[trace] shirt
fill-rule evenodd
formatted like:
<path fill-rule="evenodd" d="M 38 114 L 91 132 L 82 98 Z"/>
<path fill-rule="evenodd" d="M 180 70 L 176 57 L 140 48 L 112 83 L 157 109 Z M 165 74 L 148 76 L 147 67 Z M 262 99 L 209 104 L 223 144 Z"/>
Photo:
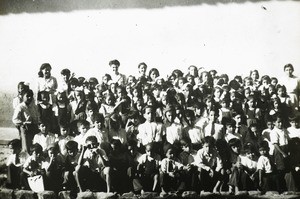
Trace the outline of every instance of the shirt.
<path fill-rule="evenodd" d="M 203 134 L 200 128 L 195 126 L 196 127 L 188 127 L 190 126 L 183 128 L 184 136 L 189 138 L 193 144 L 202 143 L 202 139 L 204 138 Z"/>
<path fill-rule="evenodd" d="M 204 129 L 203 131 L 206 138 L 206 136 L 210 136 L 214 137 L 215 140 L 223 138 L 222 137 L 222 135 L 223 125 L 216 123 L 209 122 L 205 127 L 204 125 Z"/>
<path fill-rule="evenodd" d="M 21 125 L 26 123 L 33 124 L 38 124 L 40 120 L 40 116 L 37 105 L 35 105 L 33 101 L 28 105 L 26 105 L 24 101 L 15 108 L 12 120 L 15 125 Z"/>
<path fill-rule="evenodd" d="M 42 133 L 41 132 L 37 134 L 36 134 L 33 139 L 33 144 L 37 143 L 41 145 L 43 149 L 43 151 L 45 151 L 49 145 L 53 144 L 54 142 L 55 144 L 55 139 L 56 139 L 54 135 L 52 133 L 48 133 L 46 136 Z"/>
<path fill-rule="evenodd" d="M 255 169 L 256 171 L 257 166 L 257 162 L 253 160 L 252 160 L 246 156 L 244 156 L 240 155 L 241 164 L 246 167 L 250 169 Z"/>
<path fill-rule="evenodd" d="M 270 135 L 270 142 L 273 144 L 278 144 L 279 146 L 283 146 L 288 144 L 288 142 L 289 138 L 288 133 L 286 129 L 279 129 L 275 127 L 274 128 L 271 132 Z"/>
<path fill-rule="evenodd" d="M 198 166 L 198 167 L 208 171 L 215 168 L 215 171 L 219 171 L 223 168 L 223 164 L 221 159 L 216 149 L 213 148 L 208 154 L 203 148 L 199 150 L 198 149 L 197 156 L 196 154 L 194 165 Z"/>
<path fill-rule="evenodd" d="M 149 143 L 162 141 L 162 125 L 155 122 L 150 122 L 146 121 L 145 123 L 139 125 L 138 128 L 138 132 L 137 139 L 141 141 L 142 145 L 146 145 Z"/>
<path fill-rule="evenodd" d="M 85 151 L 83 158 L 83 165 L 88 167 L 89 168 L 93 171 L 96 172 L 94 171 L 100 172 L 103 167 L 105 167 L 105 162 L 103 161 L 108 161 L 108 158 L 104 150 L 103 150 L 99 148 L 90 150 L 89 149 Z"/>
<path fill-rule="evenodd" d="M 184 165 L 172 159 L 166 158 L 164 158 L 161 162 L 161 171 L 164 173 L 174 172 L 175 170 L 183 167 Z"/>
<path fill-rule="evenodd" d="M 266 172 L 264 173 L 272 173 L 272 168 L 271 163 L 269 158 L 265 156 L 260 156 L 257 163 L 257 170 L 262 170 Z"/>
<path fill-rule="evenodd" d="M 181 125 L 176 123 L 172 123 L 171 125 L 167 125 L 163 126 L 165 127 L 165 132 L 167 141 L 171 144 L 172 144 L 176 141 L 179 141 L 182 137 L 182 127 Z"/>
<path fill-rule="evenodd" d="M 90 128 L 82 138 L 81 143 L 77 142 L 80 144 L 84 145 L 86 138 L 90 136 L 95 136 L 100 144 L 106 142 L 108 142 L 108 133 L 107 131 L 103 129 L 104 130 L 95 129 L 97 128 L 92 128 L 91 130 Z M 76 139 L 75 141 L 77 141 Z"/>

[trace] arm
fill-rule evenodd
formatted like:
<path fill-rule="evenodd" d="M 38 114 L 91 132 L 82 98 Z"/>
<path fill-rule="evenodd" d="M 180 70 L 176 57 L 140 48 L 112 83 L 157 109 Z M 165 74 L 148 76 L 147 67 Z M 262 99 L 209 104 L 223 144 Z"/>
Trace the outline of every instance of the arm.
<path fill-rule="evenodd" d="M 288 156 L 281 148 L 277 143 L 275 143 L 273 144 L 275 149 L 279 151 L 283 156 L 285 158 Z"/>

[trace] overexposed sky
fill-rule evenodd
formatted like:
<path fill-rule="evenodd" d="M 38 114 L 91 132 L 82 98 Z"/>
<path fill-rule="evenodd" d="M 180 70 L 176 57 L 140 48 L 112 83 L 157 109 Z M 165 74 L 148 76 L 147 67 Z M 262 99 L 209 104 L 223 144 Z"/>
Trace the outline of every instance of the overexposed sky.
<path fill-rule="evenodd" d="M 143 9 L 83 10 L 70 12 L 9 14 L 0 16 L 0 67 L 1 71 L 0 86 L 0 91 L 7 92 L 16 92 L 16 86 L 19 81 L 28 81 L 34 89 L 39 67 L 42 63 L 47 62 L 51 64 L 53 68 L 52 74 L 58 78 L 61 69 L 68 68 L 79 76 L 100 78 L 104 73 L 109 71 L 108 62 L 112 59 L 118 59 L 121 63 L 120 72 L 127 74 L 137 74 L 137 65 L 141 62 L 147 62 L 148 68 L 157 67 L 163 76 L 177 68 L 185 72 L 189 64 L 217 70 L 221 73 L 226 73 L 230 75 L 247 75 L 251 69 L 258 69 L 261 75 L 267 74 L 279 77 L 283 74 L 283 66 L 288 63 L 292 63 L 296 69 L 295 73 L 300 75 L 300 2 L 292 1 L 263 1 L 255 3 L 248 2 L 239 4 L 234 3 L 211 5 L 203 4 L 195 6 L 177 7 L 170 7 L 155 9 Z"/>

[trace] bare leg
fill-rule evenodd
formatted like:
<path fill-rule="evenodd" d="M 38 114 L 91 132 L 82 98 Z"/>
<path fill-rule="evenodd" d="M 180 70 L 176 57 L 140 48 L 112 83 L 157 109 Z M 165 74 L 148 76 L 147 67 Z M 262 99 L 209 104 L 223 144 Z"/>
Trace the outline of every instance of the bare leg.
<path fill-rule="evenodd" d="M 111 184 L 110 171 L 110 167 L 105 167 L 103 171 L 105 175 L 107 187 L 107 193 L 111 192 L 110 191 Z"/>
<path fill-rule="evenodd" d="M 158 183 L 158 178 L 159 178 L 158 174 L 156 174 L 153 179 L 154 180 L 153 185 L 152 191 L 155 191 L 156 189 L 156 187 Z"/>

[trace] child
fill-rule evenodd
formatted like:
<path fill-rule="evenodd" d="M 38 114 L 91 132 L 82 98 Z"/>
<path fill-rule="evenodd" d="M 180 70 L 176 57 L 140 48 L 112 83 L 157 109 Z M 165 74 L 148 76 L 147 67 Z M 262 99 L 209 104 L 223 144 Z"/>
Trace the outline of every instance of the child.
<path fill-rule="evenodd" d="M 145 152 L 138 160 L 139 164 L 137 168 L 138 172 L 141 174 L 142 189 L 142 193 L 144 191 L 155 191 L 158 189 L 159 175 L 159 164 L 161 160 L 161 156 L 153 152 L 153 145 L 150 143 L 145 146 Z"/>
<path fill-rule="evenodd" d="M 225 135 L 224 137 L 227 143 L 230 143 L 228 142 L 232 139 L 237 139 L 241 140 L 242 139 L 241 135 L 235 132 L 235 121 L 233 120 L 229 120 L 231 121 L 227 121 L 225 125 L 226 127 Z"/>
<path fill-rule="evenodd" d="M 254 97 L 250 95 L 247 100 L 245 107 L 245 114 L 247 118 L 247 126 L 249 127 L 251 123 L 256 123 L 260 120 L 261 116 L 261 114 L 260 109 L 256 107 L 256 101 Z"/>
<path fill-rule="evenodd" d="M 142 77 L 146 77 L 147 66 L 146 63 L 142 62 L 143 63 L 139 63 L 138 66 L 138 74 L 139 72 L 138 77 L 138 78 Z"/>
<path fill-rule="evenodd" d="M 220 188 L 222 177 L 221 179 L 221 174 L 223 166 L 222 161 L 216 149 L 215 150 L 214 138 L 210 136 L 206 136 L 203 140 L 203 146 L 197 153 L 195 160 L 194 165 L 198 166 L 199 174 L 199 178 L 201 186 L 200 186 L 202 190 L 212 192 L 212 191 L 215 193 L 221 191 L 219 188 Z"/>
<path fill-rule="evenodd" d="M 40 68 L 38 75 L 39 75 L 38 82 L 38 92 L 42 91 L 46 91 L 50 93 L 50 103 L 53 104 L 54 100 L 54 94 L 57 88 L 57 81 L 55 77 L 51 76 L 51 72 L 52 68 L 50 64 L 48 63 L 43 63 Z"/>
<path fill-rule="evenodd" d="M 85 138 L 85 136 L 88 131 L 90 128 L 90 123 L 88 121 L 84 120 L 80 121 L 78 121 L 77 124 L 79 134 L 75 136 L 74 140 L 78 145 L 78 149 L 82 149 L 80 148 L 84 145 L 85 141 L 86 136 Z"/>
<path fill-rule="evenodd" d="M 80 192 L 86 191 L 87 189 L 93 191 L 101 191 L 105 190 L 109 193 L 111 188 L 110 171 L 110 167 L 108 167 L 108 158 L 104 150 L 100 148 L 96 136 L 88 136 L 85 142 L 85 145 L 82 150 L 78 162 L 78 167 L 75 172 L 76 180 Z M 103 179 L 106 181 L 106 187 L 104 184 Z"/>
<path fill-rule="evenodd" d="M 290 117 L 289 119 L 290 123 L 290 127 L 287 128 L 287 130 L 289 133 L 289 137 L 292 138 L 300 138 L 300 128 L 298 127 L 299 123 L 299 117 L 293 116 L 295 117 Z"/>
<path fill-rule="evenodd" d="M 270 135 L 274 127 L 273 120 L 273 118 L 269 116 L 269 117 L 266 118 L 266 122 L 267 128 L 262 131 L 262 140 L 266 141 L 268 143 L 269 147 L 269 154 L 272 155 L 273 155 L 274 147 L 270 140 Z"/>
<path fill-rule="evenodd" d="M 228 144 L 231 150 L 230 151 L 231 172 L 229 179 L 228 186 L 229 184 L 229 192 L 237 194 L 239 192 L 240 188 L 239 183 L 240 185 L 240 178 L 239 178 L 241 171 L 241 161 L 240 156 L 241 142 L 240 140 L 236 138 L 233 138 L 229 140 Z M 235 188 L 234 192 L 233 189 L 233 188 Z"/>
<path fill-rule="evenodd" d="M 58 91 L 56 95 L 56 102 L 53 106 L 53 111 L 55 116 L 57 120 L 56 124 L 59 125 L 66 125 L 70 123 L 74 120 L 74 116 L 72 108 L 67 97 L 66 92 L 60 91 Z"/>
<path fill-rule="evenodd" d="M 263 192 L 264 194 L 267 190 L 268 191 L 272 190 L 273 186 L 272 185 L 272 181 L 274 180 L 273 173 L 273 169 L 274 169 L 272 165 L 271 159 L 269 156 L 269 150 L 268 143 L 265 141 L 264 141 L 260 143 L 259 151 L 260 155 L 260 156 L 257 163 L 257 168 L 259 175 L 259 186 L 260 188 Z"/>
<path fill-rule="evenodd" d="M 137 138 L 140 144 L 143 144 L 141 145 L 145 146 L 150 143 L 154 143 L 155 147 L 154 145 L 155 152 L 160 153 L 162 149 L 162 136 L 163 134 L 162 129 L 162 125 L 154 121 L 154 111 L 152 107 L 147 105 L 143 109 L 143 117 L 144 117 L 146 121 L 138 126 L 138 132 Z"/>
<path fill-rule="evenodd" d="M 173 191 L 183 191 L 182 188 L 182 184 L 184 183 L 183 179 L 184 179 L 183 173 L 180 171 L 183 169 L 184 165 L 178 162 L 175 158 L 174 154 L 174 150 L 170 147 L 166 152 L 165 156 L 167 156 L 161 162 L 160 180 L 161 190 L 162 190 L 161 194 L 162 196 L 167 194 L 168 192 Z"/>
<path fill-rule="evenodd" d="M 109 134 L 108 136 L 109 140 L 115 139 L 120 140 L 122 144 L 126 144 L 127 142 L 127 137 L 126 132 L 124 128 L 122 128 L 122 119 L 120 115 L 116 113 L 114 113 L 109 119 L 108 124 L 108 128 Z"/>
<path fill-rule="evenodd" d="M 8 144 L 10 150 L 11 148 L 11 153 L 7 159 L 6 165 L 7 167 L 7 182 L 6 187 L 12 189 L 19 189 L 21 188 L 21 184 L 20 183 L 21 177 L 22 167 L 25 161 L 28 157 L 29 156 L 28 153 L 24 152 L 21 152 L 22 147 L 21 145 L 21 141 L 18 139 L 12 139 Z"/>
<path fill-rule="evenodd" d="M 82 89 L 80 88 L 76 88 L 75 93 L 75 100 L 71 102 L 72 109 L 74 114 L 74 120 L 77 120 L 86 119 L 86 105 L 87 101 L 85 99 L 85 95 Z"/>
<path fill-rule="evenodd" d="M 184 127 L 183 130 L 183 137 L 189 139 L 191 142 L 193 149 L 198 150 L 201 148 L 202 142 L 203 137 L 204 139 L 204 135 L 203 133 L 199 127 L 195 126 L 195 118 L 194 111 L 190 110 L 186 110 L 185 112 L 185 116 L 187 120 L 188 126 Z"/>
<path fill-rule="evenodd" d="M 148 78 L 148 82 L 151 84 L 155 84 L 156 78 L 159 77 L 160 74 L 159 73 L 158 69 L 154 68 L 153 68 L 149 70 Z"/>
<path fill-rule="evenodd" d="M 29 90 L 29 85 L 25 84 L 25 82 L 19 82 L 17 87 L 18 89 L 18 93 L 17 98 L 16 96 L 13 100 L 13 109 L 15 109 L 21 102 L 22 104 L 23 99 L 23 95 L 25 91 Z"/>
<path fill-rule="evenodd" d="M 63 69 L 60 74 L 61 74 L 61 81 L 59 81 L 58 86 L 58 90 L 60 90 L 64 92 L 68 95 L 69 94 L 71 90 L 70 89 L 70 79 L 72 78 L 71 76 L 71 72 L 70 70 L 66 68 L 67 69 Z M 74 75 L 73 73 L 72 75 Z"/>
<path fill-rule="evenodd" d="M 127 135 L 127 138 L 128 142 L 133 141 L 137 142 L 138 127 L 139 123 L 138 117 L 139 117 L 138 111 L 134 110 L 131 110 L 128 116 L 128 118 L 127 122 L 125 126 L 125 130 Z"/>
<path fill-rule="evenodd" d="M 49 131 L 48 127 L 45 123 L 41 122 L 39 125 L 39 128 L 40 132 L 34 136 L 33 140 L 33 144 L 38 143 L 42 146 L 44 152 L 46 152 L 48 146 L 55 143 L 56 142 L 56 138 L 55 135 L 50 132 Z"/>
<path fill-rule="evenodd" d="M 251 143 L 250 144 L 253 146 L 255 155 L 257 155 L 258 157 L 259 153 L 258 148 L 259 148 L 258 143 L 261 142 L 262 139 L 260 130 L 258 129 L 258 125 L 255 123 L 254 123 L 250 125 L 249 130 L 246 135 L 243 141 L 244 143 L 244 145 Z"/>
<path fill-rule="evenodd" d="M 15 108 L 12 120 L 19 130 L 20 135 L 22 144 L 22 151 L 29 151 L 34 136 L 38 131 L 38 124 L 40 120 L 40 115 L 38 109 L 38 107 L 34 104 L 33 97 L 33 91 L 31 90 L 25 90 L 24 93 L 23 98 L 23 102 L 20 104 Z"/>
<path fill-rule="evenodd" d="M 42 169 L 42 162 L 44 161 L 43 152 L 42 146 L 37 143 L 35 144 L 33 144 L 30 148 L 31 155 L 28 157 L 23 165 L 23 172 L 21 175 L 21 179 L 22 189 L 26 189 L 28 190 L 30 189 L 29 186 L 27 179 L 28 177 L 32 177 L 38 175 L 44 175 L 45 173 L 44 169 Z"/>
<path fill-rule="evenodd" d="M 52 104 L 50 104 L 50 96 L 49 92 L 45 91 L 40 91 L 38 94 L 38 106 L 41 119 L 44 123 L 48 127 L 50 131 L 53 131 L 54 121 L 54 114 L 52 110 Z"/>
<path fill-rule="evenodd" d="M 217 119 L 219 115 L 219 110 L 217 109 L 213 110 L 210 110 L 208 118 L 206 122 L 203 127 L 204 136 L 210 136 L 214 137 L 215 140 L 222 139 L 223 137 L 223 125 L 219 124 L 217 121 Z"/>
<path fill-rule="evenodd" d="M 286 186 L 284 177 L 288 170 L 288 164 L 287 160 L 288 154 L 288 143 L 290 138 L 289 137 L 288 132 L 283 126 L 283 121 L 281 117 L 282 116 L 277 116 L 275 121 L 274 124 L 275 126 L 270 135 L 270 140 L 271 142 L 274 146 L 274 159 L 276 167 L 277 173 L 277 178 L 276 183 L 278 190 L 279 194 L 285 191 L 286 190 Z"/>
<path fill-rule="evenodd" d="M 65 146 L 67 142 L 74 139 L 74 137 L 72 136 L 70 136 L 70 130 L 69 126 L 60 125 L 60 132 L 61 136 L 58 137 L 58 142 L 59 150 L 61 154 L 61 155 L 66 156 L 67 152 L 66 148 Z"/>
<path fill-rule="evenodd" d="M 57 195 L 61 188 L 62 183 L 63 179 L 62 177 L 63 161 L 63 157 L 59 154 L 59 150 L 57 144 L 52 144 L 47 147 L 47 156 L 43 162 L 42 167 L 45 171 L 45 180 L 44 178 L 45 185 L 45 189 L 54 191 Z"/>
<path fill-rule="evenodd" d="M 79 156 L 78 149 L 79 147 L 77 142 L 71 140 L 66 143 L 67 154 L 65 159 L 64 166 L 63 178 L 64 178 L 62 185 L 62 189 L 65 190 L 77 191 L 77 186 L 75 178 L 75 171 L 78 164 Z"/>

